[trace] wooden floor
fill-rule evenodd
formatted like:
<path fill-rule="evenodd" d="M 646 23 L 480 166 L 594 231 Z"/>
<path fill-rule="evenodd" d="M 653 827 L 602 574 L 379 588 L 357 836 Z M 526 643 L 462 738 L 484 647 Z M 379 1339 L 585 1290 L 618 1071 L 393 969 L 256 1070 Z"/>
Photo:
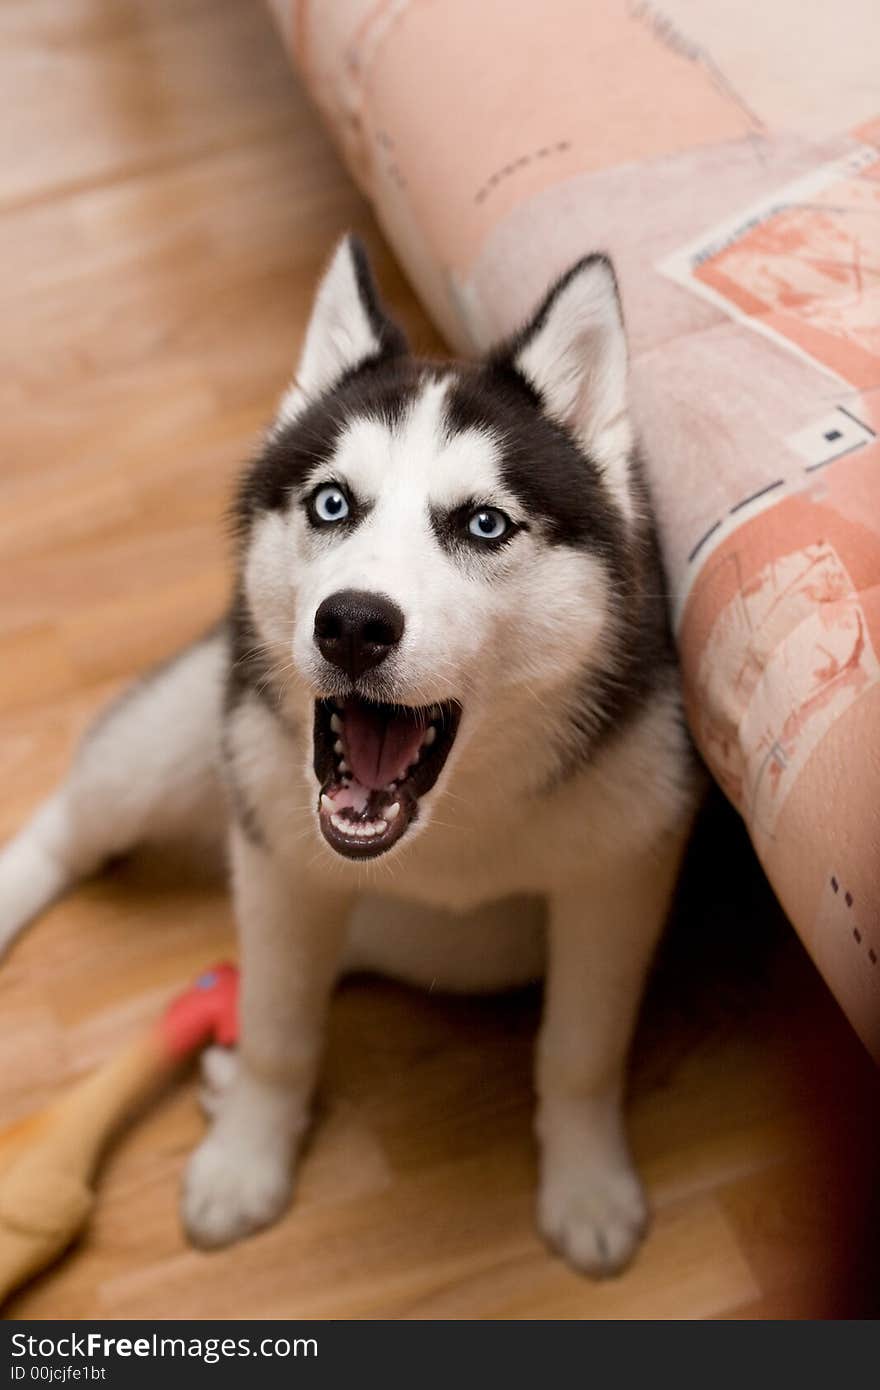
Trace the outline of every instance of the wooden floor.
<path fill-rule="evenodd" d="M 0 17 L 0 265 L 0 837 L 10 833 L 62 772 L 77 733 L 119 684 L 196 633 L 219 612 L 228 586 L 224 514 L 231 483 L 289 372 L 315 277 L 337 233 L 353 225 L 367 238 L 396 310 L 424 344 L 432 337 L 290 72 L 261 4 L 241 0 L 5 0 Z M 191 1080 L 155 1107 L 118 1146 L 105 1170 L 96 1220 L 74 1254 L 10 1304 L 16 1317 L 302 1316 L 672 1318 L 852 1315 L 868 1306 L 861 1201 L 871 1182 L 868 1117 L 878 1101 L 871 1067 L 792 936 L 773 922 L 756 886 L 732 899 L 728 854 L 712 860 L 710 841 L 697 861 L 710 867 L 671 939 L 636 1050 L 632 1126 L 657 1216 L 644 1253 L 626 1276 L 597 1287 L 546 1254 L 531 1225 L 535 1162 L 530 1136 L 530 1050 L 538 1003 L 532 994 L 494 1001 L 451 1001 L 365 980 L 345 986 L 335 1005 L 319 1115 L 293 1210 L 277 1228 L 229 1252 L 204 1256 L 183 1243 L 175 1213 L 180 1171 L 202 1128 Z M 234 949 L 229 908 L 220 890 L 130 866 L 52 910 L 0 969 L 0 1112 L 5 1122 L 40 1105 L 124 1041 L 202 966 Z"/>

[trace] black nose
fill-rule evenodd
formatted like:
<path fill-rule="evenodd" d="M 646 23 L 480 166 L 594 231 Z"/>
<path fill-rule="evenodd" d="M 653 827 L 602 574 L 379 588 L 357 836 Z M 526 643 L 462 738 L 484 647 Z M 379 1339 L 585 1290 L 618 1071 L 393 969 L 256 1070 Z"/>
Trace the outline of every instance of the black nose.
<path fill-rule="evenodd" d="M 399 642 L 404 632 L 405 621 L 403 613 L 392 601 L 382 595 L 352 590 L 344 590 L 331 595 L 321 603 L 315 615 L 314 632 L 316 644 L 326 660 L 341 669 L 353 680 L 382 662 Z"/>

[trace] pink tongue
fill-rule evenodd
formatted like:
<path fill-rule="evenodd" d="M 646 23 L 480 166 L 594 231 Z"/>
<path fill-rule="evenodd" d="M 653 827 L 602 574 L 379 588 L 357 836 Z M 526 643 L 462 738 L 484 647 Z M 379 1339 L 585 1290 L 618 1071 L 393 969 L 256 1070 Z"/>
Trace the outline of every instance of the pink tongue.
<path fill-rule="evenodd" d="M 424 733 L 424 728 L 404 716 L 394 716 L 389 720 L 384 719 L 378 712 L 357 701 L 350 701 L 345 708 L 345 743 L 348 761 L 358 782 L 372 790 L 381 789 L 404 774 L 409 765 L 415 761 Z"/>

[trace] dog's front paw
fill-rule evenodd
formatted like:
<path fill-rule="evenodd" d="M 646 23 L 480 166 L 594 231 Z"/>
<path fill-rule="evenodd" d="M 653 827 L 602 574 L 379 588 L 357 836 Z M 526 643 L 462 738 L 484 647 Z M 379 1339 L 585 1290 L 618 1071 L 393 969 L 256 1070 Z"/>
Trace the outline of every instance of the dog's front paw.
<path fill-rule="evenodd" d="M 629 1262 L 639 1245 L 647 1226 L 648 1214 L 646 1199 L 637 1175 L 628 1164 L 617 1162 L 597 1163 L 588 1161 L 582 1164 L 545 1164 L 538 1200 L 538 1222 L 541 1233 L 552 1247 L 578 1269 L 595 1277 L 606 1277 L 620 1272 Z"/>
<path fill-rule="evenodd" d="M 181 1209 L 183 1225 L 192 1243 L 204 1249 L 220 1247 L 238 1240 L 272 1223 L 288 1204 L 292 1187 L 292 1167 L 286 1149 L 256 1145 L 245 1136 L 235 1137 L 215 1128 L 192 1155 L 185 1178 Z"/>

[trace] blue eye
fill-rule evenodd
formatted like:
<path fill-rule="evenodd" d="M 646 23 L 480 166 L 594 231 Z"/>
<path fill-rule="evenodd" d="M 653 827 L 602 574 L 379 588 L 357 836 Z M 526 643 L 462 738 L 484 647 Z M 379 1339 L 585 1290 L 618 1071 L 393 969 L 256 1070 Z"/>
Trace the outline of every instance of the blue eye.
<path fill-rule="evenodd" d="M 511 523 L 508 517 L 501 511 L 493 508 L 481 508 L 471 514 L 468 520 L 467 527 L 469 534 L 479 540 L 486 540 L 491 541 L 501 539 L 510 529 Z"/>
<path fill-rule="evenodd" d="M 334 485 L 328 485 L 319 489 L 311 499 L 310 508 L 314 519 L 318 522 L 324 524 L 333 524 L 344 520 L 350 515 L 350 504 L 344 492 L 338 487 Z"/>

